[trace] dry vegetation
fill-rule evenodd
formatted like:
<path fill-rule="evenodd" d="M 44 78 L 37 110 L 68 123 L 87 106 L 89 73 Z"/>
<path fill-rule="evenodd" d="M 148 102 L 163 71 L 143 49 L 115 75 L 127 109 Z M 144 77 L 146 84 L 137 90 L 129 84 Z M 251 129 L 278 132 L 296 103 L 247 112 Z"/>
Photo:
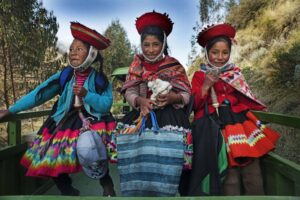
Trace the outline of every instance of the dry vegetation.
<path fill-rule="evenodd" d="M 295 79 L 295 66 L 300 63 L 300 1 L 296 0 L 274 0 L 270 1 L 262 0 L 255 0 L 257 5 L 261 5 L 259 10 L 250 12 L 251 7 L 247 9 L 246 5 L 252 5 L 249 0 L 243 0 L 240 5 L 245 9 L 234 8 L 228 17 L 228 21 L 234 23 L 239 22 L 233 20 L 233 16 L 237 19 L 241 18 L 239 14 L 247 11 L 251 13 L 255 13 L 255 19 L 250 19 L 239 26 L 237 34 L 238 45 L 235 49 L 234 59 L 243 69 L 246 77 L 258 96 L 267 103 L 271 111 L 287 114 L 299 115 L 300 98 L 299 87 L 299 80 Z"/>
<path fill-rule="evenodd" d="M 30 134 L 39 130 L 42 124 L 47 118 L 47 116 L 43 117 L 41 117 L 24 120 L 21 121 L 22 138 L 25 135 Z M 0 149 L 7 146 L 7 123 L 0 123 Z M 52 108 L 52 106 L 56 100 L 56 98 L 53 98 L 55 99 L 49 101 L 42 105 L 26 111 L 27 112 L 32 111 L 36 111 L 47 110 Z"/>

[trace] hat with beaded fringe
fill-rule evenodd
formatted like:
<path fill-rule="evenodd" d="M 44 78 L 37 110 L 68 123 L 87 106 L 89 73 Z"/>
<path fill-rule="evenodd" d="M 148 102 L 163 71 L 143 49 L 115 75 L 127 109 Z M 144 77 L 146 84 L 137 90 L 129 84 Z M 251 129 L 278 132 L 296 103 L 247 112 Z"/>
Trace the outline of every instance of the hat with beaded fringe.
<path fill-rule="evenodd" d="M 136 28 L 139 34 L 141 34 L 146 27 L 151 26 L 157 26 L 161 28 L 165 33 L 168 36 L 171 32 L 174 24 L 168 16 L 169 15 L 165 13 L 163 14 L 153 11 L 154 12 L 149 12 L 144 14 L 137 18 L 136 23 Z"/>
<path fill-rule="evenodd" d="M 102 50 L 106 48 L 110 45 L 110 40 L 106 38 L 96 31 L 89 28 L 77 22 L 71 22 L 71 32 L 74 38 L 77 39 L 78 39 L 91 45 L 95 47 L 96 49 L 101 50 Z"/>
<path fill-rule="evenodd" d="M 225 36 L 229 38 L 230 39 L 234 39 L 236 32 L 235 28 L 230 24 L 226 23 L 221 23 L 223 24 L 218 24 L 214 25 L 214 24 L 211 25 L 206 27 L 198 34 L 197 41 L 202 47 L 206 47 L 206 44 L 211 40 L 216 37 L 221 36 Z"/>

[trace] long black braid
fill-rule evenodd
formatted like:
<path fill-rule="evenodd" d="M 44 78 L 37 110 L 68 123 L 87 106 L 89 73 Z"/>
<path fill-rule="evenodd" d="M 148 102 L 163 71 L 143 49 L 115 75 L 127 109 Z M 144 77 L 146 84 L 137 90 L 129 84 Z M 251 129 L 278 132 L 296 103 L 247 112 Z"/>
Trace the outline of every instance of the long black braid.
<path fill-rule="evenodd" d="M 104 82 L 103 86 L 104 87 L 100 89 L 103 90 L 107 87 L 109 82 L 107 77 L 103 70 L 103 65 L 104 59 L 100 52 L 98 51 L 97 57 L 96 58 L 94 62 L 93 63 L 93 64 L 97 62 L 99 62 L 99 67 L 97 71 L 98 74 L 103 77 Z"/>

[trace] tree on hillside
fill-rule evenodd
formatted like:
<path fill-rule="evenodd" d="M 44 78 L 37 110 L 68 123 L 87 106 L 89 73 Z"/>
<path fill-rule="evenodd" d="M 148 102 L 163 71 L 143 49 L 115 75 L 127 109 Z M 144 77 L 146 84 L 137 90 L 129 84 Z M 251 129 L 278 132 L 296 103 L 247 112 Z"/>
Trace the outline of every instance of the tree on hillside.
<path fill-rule="evenodd" d="M 114 70 L 116 68 L 129 66 L 133 58 L 133 54 L 136 48 L 135 46 L 131 47 L 131 45 L 128 38 L 127 39 L 127 34 L 125 30 L 120 23 L 119 20 L 116 20 L 111 22 L 111 23 L 106 30 L 104 34 L 104 36 L 110 39 L 111 41 L 111 46 L 106 49 L 103 51 L 104 63 L 104 72 L 109 76 L 111 75 Z M 114 101 L 121 101 L 122 99 L 121 95 L 119 94 L 119 90 L 122 86 L 122 82 L 118 81 L 114 81 L 113 91 Z M 114 112 L 112 113 L 117 113 L 121 111 L 117 109 L 112 111 Z"/>
<path fill-rule="evenodd" d="M 113 71 L 115 69 L 121 67 L 129 66 L 132 60 L 133 56 L 133 52 L 131 48 L 131 45 L 127 37 L 127 34 L 125 30 L 120 23 L 119 20 L 116 20 L 111 23 L 104 33 L 105 37 L 109 38 L 111 41 L 111 46 L 103 51 L 104 63 L 104 70 L 109 76 Z"/>
<path fill-rule="evenodd" d="M 232 7 L 238 4 L 239 0 L 199 0 L 199 20 L 193 28 L 195 35 L 192 35 L 191 42 L 191 51 L 189 54 L 189 64 L 191 65 L 195 60 L 197 56 L 197 50 L 196 52 L 197 46 L 197 35 L 204 25 L 205 26 L 214 23 L 223 22 L 225 19 L 225 17 Z"/>
<path fill-rule="evenodd" d="M 239 0 L 199 0 L 199 9 L 200 25 L 203 25 L 217 22 L 224 21 L 225 17 L 232 7 L 236 6 L 239 2 Z"/>
<path fill-rule="evenodd" d="M 241 0 L 239 5 L 237 6 L 233 6 L 228 16 L 226 16 L 226 20 L 230 23 L 234 25 L 237 29 L 242 29 L 244 28 L 253 21 L 261 14 L 258 13 L 264 9 L 262 8 L 264 8 L 270 4 L 273 4 L 277 1 L 272 2 L 268 0 Z"/>
<path fill-rule="evenodd" d="M 50 62 L 48 61 L 56 57 L 56 35 L 58 26 L 52 12 L 49 13 L 37 0 L 5 0 L 0 2 L 0 71 L 3 84 L 0 90 L 1 102 L 4 102 L 6 108 L 27 92 L 54 71 L 57 70 L 55 66 L 59 66 L 58 63 Z"/>

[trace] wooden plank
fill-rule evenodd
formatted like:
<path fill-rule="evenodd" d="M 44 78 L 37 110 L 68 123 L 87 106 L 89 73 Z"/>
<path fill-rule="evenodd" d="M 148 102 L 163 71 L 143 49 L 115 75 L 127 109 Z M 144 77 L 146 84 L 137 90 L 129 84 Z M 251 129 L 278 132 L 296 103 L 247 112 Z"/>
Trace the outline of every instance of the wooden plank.
<path fill-rule="evenodd" d="M 300 129 L 300 117 L 293 116 L 280 114 L 276 113 L 269 113 L 258 111 L 252 111 L 261 121 L 265 122 L 274 123 L 282 125 L 296 128 Z"/>
<path fill-rule="evenodd" d="M 176 199 L 189 200 L 299 200 L 299 197 L 281 196 L 225 196 L 212 196 L 210 197 L 141 197 L 110 197 L 109 199 L 116 200 L 141 200 L 139 199 L 146 200 L 172 200 Z M 46 196 L 42 195 L 44 196 L 2 196 L 0 199 L 3 200 L 58 200 L 56 199 L 63 200 L 71 200 L 69 199 L 76 200 L 104 200 L 109 198 L 105 197 L 93 196 L 71 196 L 73 197 L 67 196 Z"/>
<path fill-rule="evenodd" d="M 27 148 L 27 144 L 23 143 L 25 144 L 21 144 L 16 146 L 9 146 L 2 149 L 1 148 L 0 155 L 0 161 L 3 160 L 7 159 L 17 154 L 24 153 Z"/>
<path fill-rule="evenodd" d="M 123 76 L 128 74 L 129 67 L 119 67 L 121 68 L 117 68 L 113 71 L 112 76 Z"/>
<path fill-rule="evenodd" d="M 268 155 L 264 156 L 262 160 L 262 165 L 265 187 L 266 194 L 271 195 L 295 195 L 295 196 L 299 195 L 300 185 L 300 165 L 283 158 L 273 153 L 269 153 Z"/>
<path fill-rule="evenodd" d="M 49 115 L 51 112 L 51 110 L 46 110 L 42 111 L 33 111 L 27 112 L 29 111 L 19 113 L 14 115 L 10 115 L 0 120 L 0 123 L 5 122 L 20 120 L 25 119 L 40 117 Z"/>
<path fill-rule="evenodd" d="M 19 171 L 20 164 L 19 163 L 19 156 L 17 155 L 10 155 L 9 159 L 1 160 L 2 164 L 2 170 L 4 170 L 0 172 L 1 174 L 1 178 L 3 181 L 0 186 L 1 188 L 1 192 L 0 194 L 4 194 L 9 195 L 19 194 L 20 184 L 19 179 L 20 181 L 19 176 L 20 176 Z"/>
<path fill-rule="evenodd" d="M 128 71 L 129 67 L 121 67 L 116 69 L 115 69 L 112 74 L 111 82 L 113 82 L 115 78 L 119 79 L 120 81 L 124 82 L 127 74 L 128 74 Z"/>
<path fill-rule="evenodd" d="M 0 195 L 15 195 L 19 194 L 26 195 L 30 195 L 35 192 L 39 194 L 49 189 L 53 184 L 52 180 L 47 179 L 43 178 L 37 178 L 29 177 L 25 176 L 27 170 L 22 166 L 20 164 L 20 160 L 27 148 L 27 144 L 22 144 L 15 146 L 10 146 L 3 149 L 0 152 Z"/>
<path fill-rule="evenodd" d="M 10 115 L 0 120 L 0 123 L 7 122 L 8 122 L 8 145 L 14 145 L 21 144 L 21 121 L 22 119 L 26 119 L 40 117 L 49 115 L 51 112 L 51 110 L 44 110 L 46 111 L 30 112 L 26 112 L 13 115 Z"/>
<path fill-rule="evenodd" d="M 12 146 L 21 144 L 21 121 L 19 120 L 15 120 L 17 121 L 12 121 L 8 122 L 8 144 L 9 146 L 14 145 Z"/>

